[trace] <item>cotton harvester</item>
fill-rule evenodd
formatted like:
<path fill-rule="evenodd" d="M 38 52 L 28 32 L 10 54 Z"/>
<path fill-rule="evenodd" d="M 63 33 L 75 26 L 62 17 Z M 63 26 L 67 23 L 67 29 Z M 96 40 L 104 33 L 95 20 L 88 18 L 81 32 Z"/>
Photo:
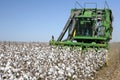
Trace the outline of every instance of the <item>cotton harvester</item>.
<path fill-rule="evenodd" d="M 112 27 L 112 23 L 113 19 L 112 12 L 110 9 L 105 7 L 104 9 L 98 9 L 96 3 L 96 8 L 86 8 L 86 5 L 90 3 L 85 3 L 85 8 L 77 9 L 76 8 L 71 10 L 71 14 L 66 24 L 57 40 L 54 40 L 54 36 L 52 36 L 52 40 L 48 43 L 51 45 L 53 45 L 51 49 L 57 54 L 59 53 L 59 56 L 64 55 L 60 58 L 58 58 L 57 56 L 58 61 L 59 59 L 61 60 L 56 62 L 56 64 L 63 62 L 67 68 L 69 63 L 71 65 L 69 70 L 70 74 L 71 75 L 63 75 L 66 76 L 70 76 L 65 79 L 76 80 L 93 80 L 95 76 L 96 71 L 100 69 L 105 65 L 108 65 L 108 43 L 112 38 L 112 32 L 113 28 Z M 76 75 L 76 79 L 73 75 L 71 74 L 75 74 Z M 53 50 L 58 50 L 56 51 Z M 70 71 L 73 70 L 72 72 Z M 107 3 L 106 4 L 107 6 Z M 68 57 L 65 57 L 66 56 Z"/>
<path fill-rule="evenodd" d="M 86 5 L 90 3 L 85 3 L 85 7 L 81 9 L 76 9 L 76 8 L 71 10 L 71 14 L 65 26 L 57 40 L 52 39 L 50 42 L 51 45 L 62 45 L 67 46 L 65 45 L 72 46 L 79 46 L 83 48 L 89 48 L 87 47 L 96 48 L 106 48 L 107 50 L 108 46 L 108 43 L 112 37 L 112 12 L 109 8 L 99 9 L 97 8 L 97 4 L 95 8 L 86 8 Z M 67 38 L 63 40 L 63 38 L 67 33 Z"/>

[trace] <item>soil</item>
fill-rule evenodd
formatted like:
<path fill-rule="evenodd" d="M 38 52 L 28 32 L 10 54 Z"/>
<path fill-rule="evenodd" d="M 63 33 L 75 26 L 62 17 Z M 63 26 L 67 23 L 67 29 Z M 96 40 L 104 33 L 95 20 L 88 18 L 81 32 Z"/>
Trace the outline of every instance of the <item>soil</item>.
<path fill-rule="evenodd" d="M 120 80 L 120 42 L 116 42 L 118 43 L 110 43 L 110 49 L 108 55 L 107 65 L 102 68 L 102 69 L 97 72 L 95 80 Z"/>

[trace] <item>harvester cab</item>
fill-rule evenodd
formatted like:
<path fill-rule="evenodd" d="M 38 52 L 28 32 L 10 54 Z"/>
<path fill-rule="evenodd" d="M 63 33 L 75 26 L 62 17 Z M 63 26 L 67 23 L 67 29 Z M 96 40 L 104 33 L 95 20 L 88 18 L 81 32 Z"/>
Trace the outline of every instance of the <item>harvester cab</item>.
<path fill-rule="evenodd" d="M 112 12 L 109 8 L 99 9 L 97 7 L 93 8 L 88 8 L 84 7 L 86 8 L 75 9 L 71 9 L 71 14 L 69 18 L 60 35 L 57 40 L 52 39 L 50 42 L 51 45 L 67 45 L 74 46 L 89 47 L 104 48 L 108 48 L 108 43 L 112 37 Z M 67 38 L 64 40 L 63 41 L 63 37 L 66 35 L 64 34 L 67 34 Z"/>

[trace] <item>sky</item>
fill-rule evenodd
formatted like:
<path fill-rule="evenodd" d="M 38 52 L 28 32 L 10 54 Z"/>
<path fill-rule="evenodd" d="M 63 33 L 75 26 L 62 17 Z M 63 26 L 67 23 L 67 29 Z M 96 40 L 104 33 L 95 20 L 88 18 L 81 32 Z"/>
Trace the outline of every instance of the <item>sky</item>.
<path fill-rule="evenodd" d="M 33 41 L 48 42 L 51 38 L 52 35 L 54 35 L 55 39 L 57 39 L 65 25 L 70 14 L 70 10 L 73 8 L 80 8 L 80 6 L 76 5 L 75 6 L 75 1 L 77 1 L 83 6 L 85 2 L 88 2 L 97 3 L 97 8 L 104 8 L 104 4 L 105 0 L 0 0 L 0 41 Z M 112 9 L 113 14 L 114 18 L 113 25 L 113 36 L 111 42 L 120 42 L 120 20 L 120 10 L 119 6 L 120 4 L 120 0 L 107 0 L 108 5 L 109 3 L 109 8 Z"/>

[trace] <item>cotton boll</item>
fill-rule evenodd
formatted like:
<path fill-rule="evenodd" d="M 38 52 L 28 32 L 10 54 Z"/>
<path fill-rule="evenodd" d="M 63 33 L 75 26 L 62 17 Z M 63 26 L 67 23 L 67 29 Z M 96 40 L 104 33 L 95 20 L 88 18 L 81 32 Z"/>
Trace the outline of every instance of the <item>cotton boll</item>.
<path fill-rule="evenodd" d="M 64 75 L 64 70 L 59 70 L 58 73 L 60 75 Z"/>
<path fill-rule="evenodd" d="M 104 65 L 107 53 L 107 50 L 102 48 L 97 51 L 94 49 L 90 48 L 87 50 L 83 50 L 82 52 L 82 48 L 78 47 L 77 48 L 73 47 L 55 46 L 49 46 L 48 44 L 42 43 L 32 42 L 34 43 L 19 43 L 13 42 L 8 43 L 6 42 L 5 44 L 1 45 L 0 46 L 1 47 L 4 45 L 6 46 L 6 51 L 5 49 L 4 54 L 2 53 L 0 53 L 0 57 L 1 61 L 0 62 L 1 64 L 0 69 L 3 73 L 5 75 L 1 75 L 2 80 L 3 78 L 3 77 L 9 80 L 9 79 L 13 80 L 14 79 L 22 80 L 26 79 L 35 80 L 40 78 L 41 79 L 48 79 L 52 80 L 59 79 L 65 80 L 69 77 L 76 80 L 81 79 L 87 79 L 89 76 L 89 79 L 92 78 L 93 73 L 96 73 L 96 70 L 100 67 Z M 2 52 L 1 48 L 0 50 L 0 52 Z"/>

